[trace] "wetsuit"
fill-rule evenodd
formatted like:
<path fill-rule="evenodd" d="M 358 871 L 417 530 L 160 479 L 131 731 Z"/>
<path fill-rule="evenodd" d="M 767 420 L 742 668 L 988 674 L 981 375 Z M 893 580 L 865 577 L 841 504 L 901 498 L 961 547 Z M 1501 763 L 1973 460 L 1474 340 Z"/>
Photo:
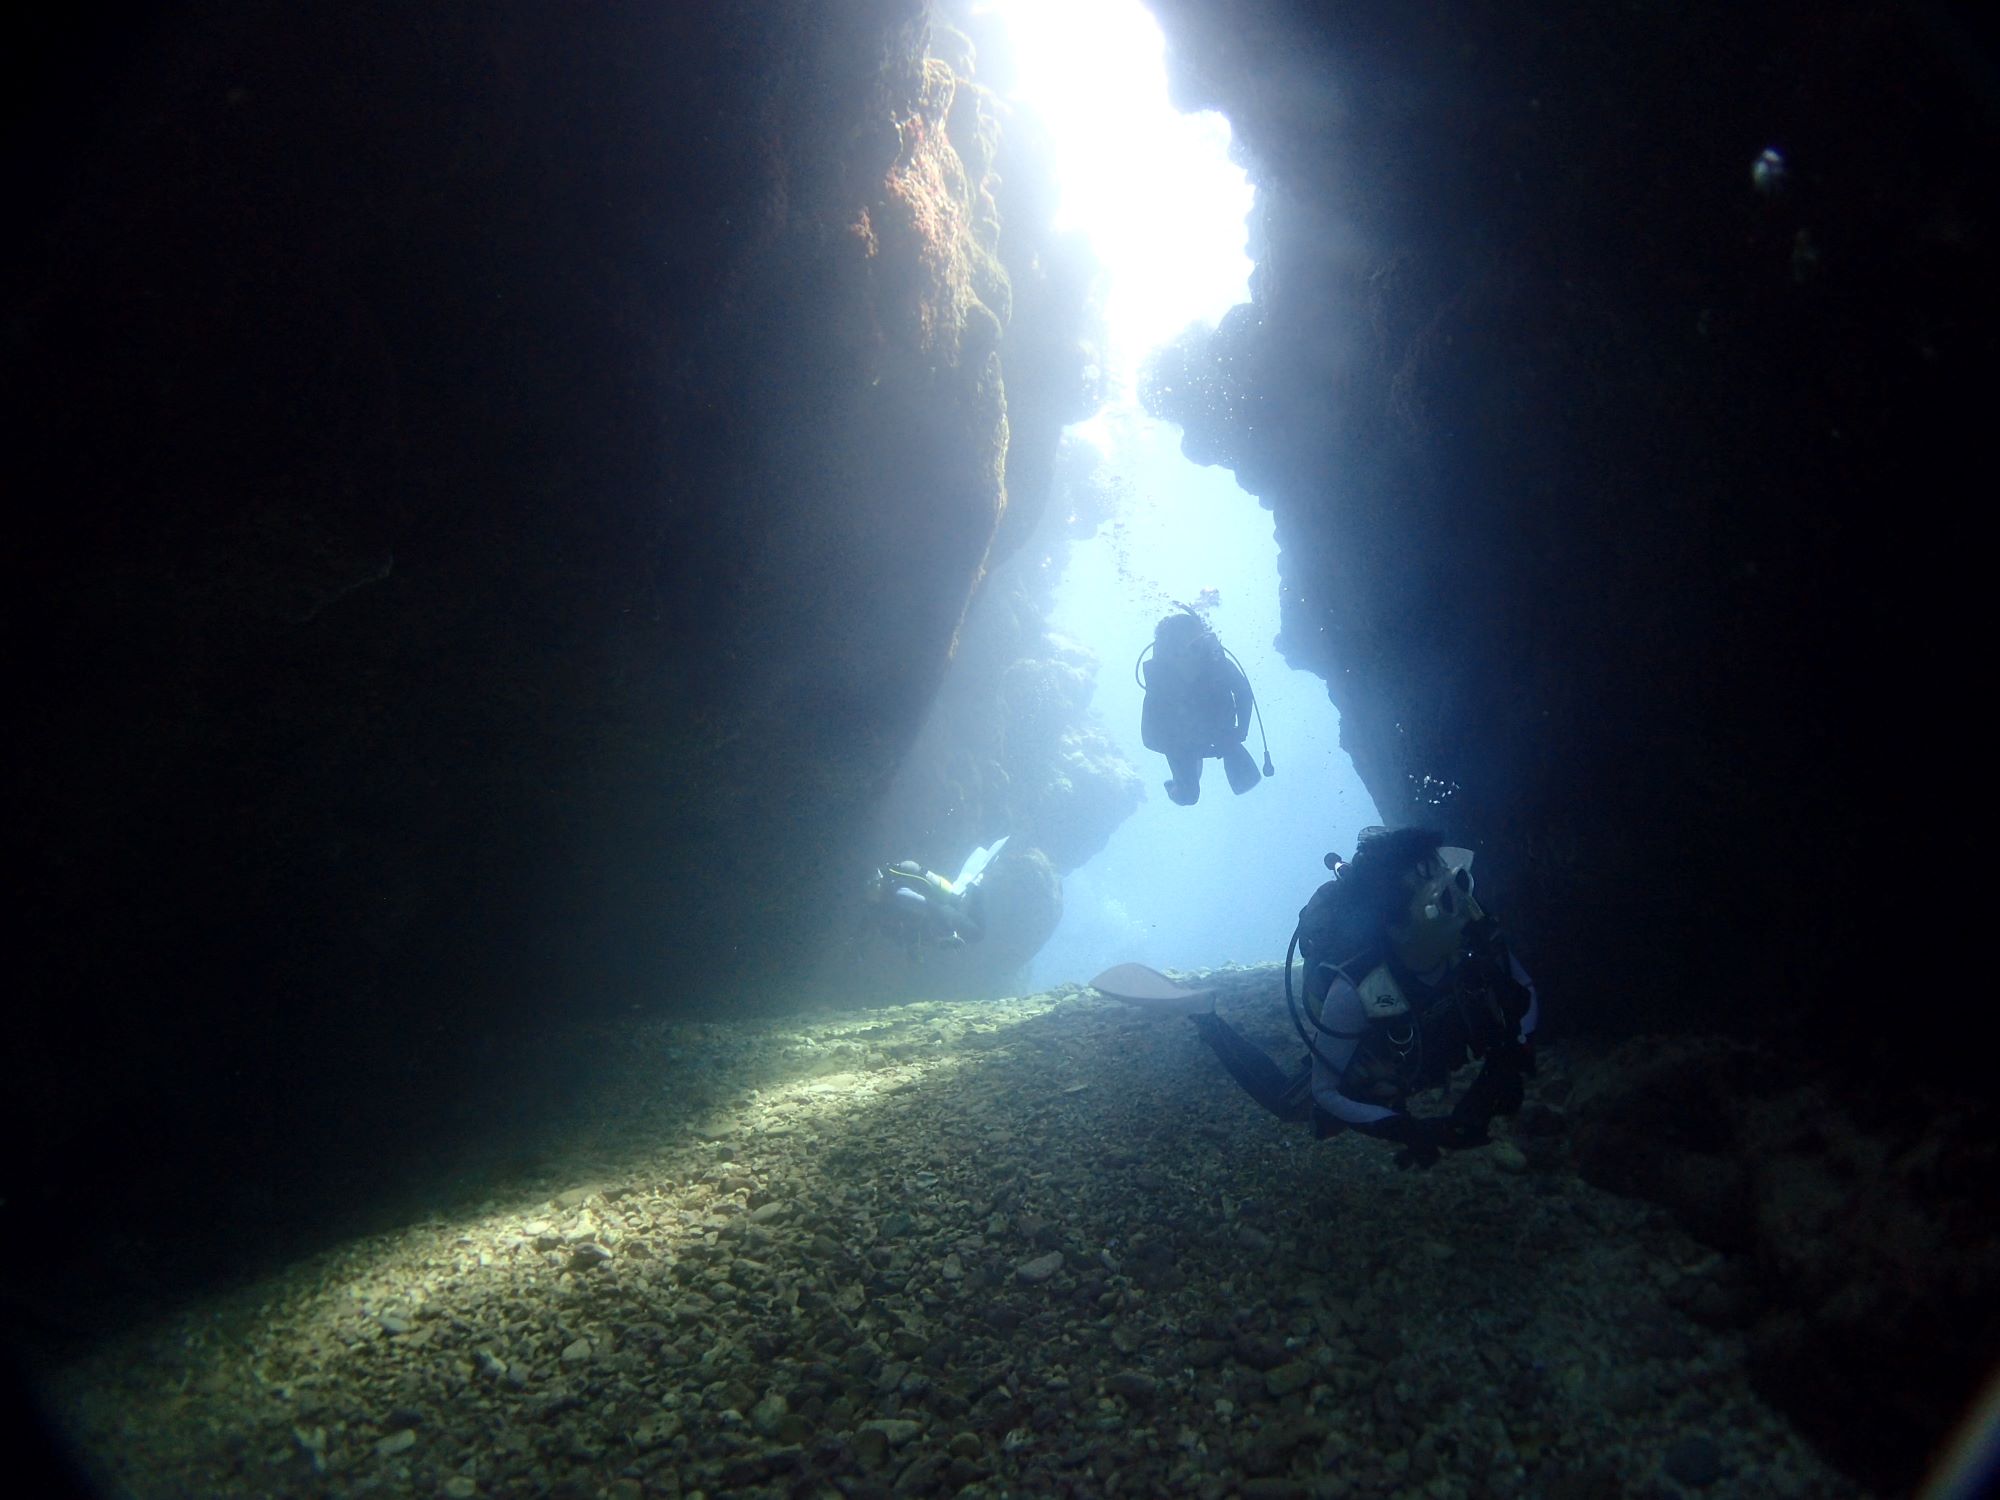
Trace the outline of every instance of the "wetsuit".
<path fill-rule="evenodd" d="M 1502 948 L 1497 954 L 1477 956 L 1416 976 L 1386 965 L 1407 1008 L 1399 1015 L 1382 1015 L 1383 1002 L 1364 1002 L 1363 991 L 1379 989 L 1379 979 L 1325 966 L 1319 973 L 1327 983 L 1314 1039 L 1311 1092 L 1322 1134 L 1344 1125 L 1394 1140 L 1407 1135 L 1405 1101 L 1409 1093 L 1443 1085 L 1455 1068 L 1475 1057 L 1486 1060 L 1480 1076 L 1454 1114 L 1481 1131 L 1493 1113 L 1511 1113 L 1520 1104 L 1520 1076 L 1530 1066 L 1532 1037 L 1539 1018 L 1538 997 L 1532 979 L 1511 952 Z M 1320 987 L 1309 979 L 1309 995 Z"/>
<path fill-rule="evenodd" d="M 984 933 L 978 885 L 965 893 L 954 892 L 940 875 L 910 867 L 891 866 L 879 872 L 884 927 L 915 956 L 927 945 L 952 946 L 962 941 L 977 941 Z"/>
<path fill-rule="evenodd" d="M 1255 786 L 1263 777 L 1245 747 L 1255 701 L 1246 675 L 1218 650 L 1190 661 L 1184 656 L 1164 658 L 1157 654 L 1144 665 L 1145 696 L 1142 708 L 1142 744 L 1166 757 L 1172 779 L 1166 784 L 1170 798 L 1183 806 L 1197 802 L 1203 758 L 1222 757 L 1231 789 L 1240 795 Z"/>

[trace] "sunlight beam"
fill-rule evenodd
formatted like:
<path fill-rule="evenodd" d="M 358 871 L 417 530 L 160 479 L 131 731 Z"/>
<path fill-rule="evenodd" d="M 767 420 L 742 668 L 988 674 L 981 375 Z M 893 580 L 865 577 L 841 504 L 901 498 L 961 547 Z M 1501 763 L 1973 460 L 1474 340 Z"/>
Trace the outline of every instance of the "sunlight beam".
<path fill-rule="evenodd" d="M 1220 113 L 1181 114 L 1169 102 L 1163 33 L 1138 0 L 989 0 L 978 8 L 1002 19 L 1014 43 L 1019 77 L 1012 98 L 1039 114 L 1057 143 L 1058 228 L 1085 233 L 1105 267 L 1106 364 L 1116 391 L 1129 391 L 1144 357 L 1196 321 L 1213 325 L 1229 307 L 1249 299 L 1246 221 L 1254 192 L 1241 168 L 1229 159 L 1230 125 Z"/>

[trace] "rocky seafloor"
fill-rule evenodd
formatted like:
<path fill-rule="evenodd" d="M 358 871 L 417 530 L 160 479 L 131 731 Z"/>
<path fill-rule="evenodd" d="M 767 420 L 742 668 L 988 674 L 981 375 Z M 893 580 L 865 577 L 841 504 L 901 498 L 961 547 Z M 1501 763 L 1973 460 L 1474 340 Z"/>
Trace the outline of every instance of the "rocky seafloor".
<path fill-rule="evenodd" d="M 1379 1143 L 1350 1135 L 1319 1143 L 1259 1111 L 1229 1080 L 1189 1026 L 1072 988 L 1028 997 L 726 1023 L 636 1022 L 603 1038 L 608 1067 L 566 1137 L 523 1179 L 127 1332 L 51 1375 L 48 1393 L 109 1494 L 137 1496 L 1031 1496 L 1858 1496 L 1748 1385 L 1743 1335 L 1704 1311 L 1731 1297 L 1727 1267 L 1656 1208 L 1590 1188 L 1573 1171 L 1562 1112 L 1570 1084 L 1560 1047 L 1546 1055 L 1520 1120 L 1500 1123 L 1494 1144 L 1410 1173 Z M 1211 973 L 1222 1013 L 1285 1058 L 1295 1055 L 1274 966 Z"/>

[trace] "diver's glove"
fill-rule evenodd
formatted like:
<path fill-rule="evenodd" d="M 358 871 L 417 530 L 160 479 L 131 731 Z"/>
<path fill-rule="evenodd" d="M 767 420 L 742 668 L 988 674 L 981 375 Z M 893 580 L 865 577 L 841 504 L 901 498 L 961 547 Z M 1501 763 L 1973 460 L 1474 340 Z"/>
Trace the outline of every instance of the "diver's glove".
<path fill-rule="evenodd" d="M 1532 1054 L 1524 1043 L 1506 1043 L 1489 1053 L 1480 1073 L 1451 1112 L 1451 1120 L 1465 1130 L 1476 1130 L 1482 1141 L 1491 1118 L 1497 1115 L 1511 1116 L 1519 1112 L 1524 1096 L 1523 1075 L 1532 1069 Z"/>
<path fill-rule="evenodd" d="M 1426 1169 L 1436 1164 L 1442 1150 L 1463 1148 L 1484 1143 L 1484 1127 L 1479 1127 L 1474 1138 L 1474 1132 L 1459 1122 L 1447 1119 L 1398 1116 L 1373 1126 L 1370 1132 L 1401 1147 L 1395 1159 L 1398 1169 Z"/>
<path fill-rule="evenodd" d="M 1528 1012 L 1532 998 L 1529 990 L 1516 978 L 1510 948 L 1496 920 L 1489 914 L 1468 925 L 1464 932 L 1466 962 L 1461 968 L 1459 982 L 1467 999 L 1482 995 L 1487 1003 L 1479 1008 L 1487 1009 L 1511 1031 Z"/>

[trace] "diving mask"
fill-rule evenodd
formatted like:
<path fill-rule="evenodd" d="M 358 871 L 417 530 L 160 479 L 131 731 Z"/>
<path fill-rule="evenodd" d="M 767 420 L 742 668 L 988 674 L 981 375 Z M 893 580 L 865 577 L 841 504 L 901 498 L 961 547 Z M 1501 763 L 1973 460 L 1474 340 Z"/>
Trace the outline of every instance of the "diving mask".
<path fill-rule="evenodd" d="M 1473 851 L 1448 846 L 1437 849 L 1437 859 L 1442 868 L 1440 873 L 1423 888 L 1422 915 L 1427 922 L 1458 919 L 1461 925 L 1479 914 L 1477 904 L 1472 900 L 1473 882 L 1471 871 Z"/>
<path fill-rule="evenodd" d="M 1472 851 L 1450 846 L 1439 848 L 1410 895 L 1406 922 L 1389 933 L 1405 963 L 1422 973 L 1443 966 L 1459 956 L 1464 930 L 1485 914 L 1473 896 Z"/>

